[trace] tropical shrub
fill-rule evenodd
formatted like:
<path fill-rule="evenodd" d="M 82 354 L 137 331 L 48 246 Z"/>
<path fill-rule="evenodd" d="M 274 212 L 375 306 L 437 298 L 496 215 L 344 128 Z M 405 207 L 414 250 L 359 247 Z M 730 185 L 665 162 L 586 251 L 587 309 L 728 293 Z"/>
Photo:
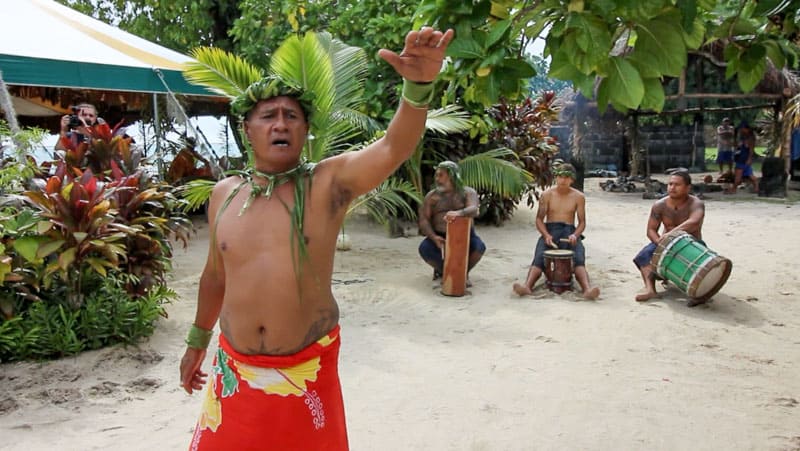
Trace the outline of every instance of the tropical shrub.
<path fill-rule="evenodd" d="M 166 286 L 166 276 L 171 269 L 172 238 L 185 245 L 192 228 L 170 186 L 150 179 L 140 167 L 142 162 L 137 151 L 131 148 L 130 139 L 116 135 L 116 130 L 101 124 L 94 127 L 91 142 L 74 145 L 66 141 L 64 159 L 48 164 L 54 170 L 52 176 L 42 177 L 42 170 L 31 170 L 32 179 L 15 181 L 8 186 L 29 186 L 29 190 L 17 195 L 0 213 L 0 357 L 0 361 L 58 357 L 121 342 L 132 343 L 151 334 L 159 315 L 166 315 L 162 305 L 176 296 Z"/>

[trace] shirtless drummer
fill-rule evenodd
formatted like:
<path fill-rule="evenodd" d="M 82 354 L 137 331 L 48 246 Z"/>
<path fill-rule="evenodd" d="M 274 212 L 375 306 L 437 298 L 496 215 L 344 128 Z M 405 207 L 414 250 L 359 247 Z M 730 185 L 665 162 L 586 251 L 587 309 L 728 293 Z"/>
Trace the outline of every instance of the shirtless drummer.
<path fill-rule="evenodd" d="M 681 168 L 672 173 L 668 182 L 668 196 L 659 200 L 652 206 L 647 225 L 647 236 L 650 241 L 636 256 L 633 260 L 640 272 L 644 283 L 644 289 L 635 296 L 636 301 L 643 302 L 651 299 L 657 296 L 655 284 L 656 273 L 651 261 L 661 239 L 668 233 L 675 230 L 682 230 L 690 234 L 701 243 L 705 244 L 702 240 L 702 227 L 704 218 L 705 208 L 703 201 L 691 194 L 691 178 L 688 170 Z M 702 302 L 701 301 L 693 301 L 689 303 L 690 308 Z M 663 233 L 659 234 L 659 229 L 663 223 Z"/>
<path fill-rule="evenodd" d="M 599 288 L 590 284 L 588 273 L 585 267 L 585 251 L 581 237 L 586 225 L 585 210 L 585 195 L 571 186 L 575 179 L 575 168 L 569 164 L 560 164 L 554 168 L 553 172 L 556 177 L 556 186 L 547 189 L 541 196 L 536 217 L 536 226 L 541 235 L 537 243 L 533 261 L 524 284 L 514 283 L 513 290 L 519 296 L 530 295 L 536 282 L 544 271 L 544 253 L 547 248 L 558 248 L 557 243 L 567 239 L 573 253 L 574 274 L 582 290 L 583 298 L 591 300 L 596 299 L 600 293 Z M 574 226 L 576 216 L 578 225 Z"/>

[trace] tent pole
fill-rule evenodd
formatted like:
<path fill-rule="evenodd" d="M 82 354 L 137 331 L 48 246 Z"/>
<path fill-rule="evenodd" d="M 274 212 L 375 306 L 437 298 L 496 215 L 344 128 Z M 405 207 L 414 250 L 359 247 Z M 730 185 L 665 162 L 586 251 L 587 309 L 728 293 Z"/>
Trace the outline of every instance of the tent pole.
<path fill-rule="evenodd" d="M 20 163 L 25 162 L 24 153 L 20 148 L 20 143 L 17 138 L 17 136 L 21 131 L 17 120 L 10 93 L 2 77 L 2 71 L 0 71 L 0 105 L 5 113 L 6 119 L 12 134 L 11 138 L 18 151 L 18 158 Z M 0 158 L 2 158 L 3 154 L 0 154 Z"/>
<path fill-rule="evenodd" d="M 163 177 L 164 173 L 163 162 L 160 145 L 160 120 L 159 116 L 158 107 L 157 93 L 153 93 L 153 116 L 155 135 L 155 148 L 154 155 L 157 160 L 158 164 L 159 171 L 159 175 Z"/>
<path fill-rule="evenodd" d="M 205 153 L 208 158 L 212 173 L 214 177 L 219 179 L 222 174 L 222 171 L 218 163 L 219 157 L 204 134 L 199 129 L 194 127 L 185 111 L 178 101 L 174 94 L 167 83 L 162 72 L 157 68 L 153 68 L 166 90 L 167 101 L 172 101 L 177 111 L 181 115 L 187 129 L 191 129 L 198 138 L 202 138 L 203 142 L 199 147 L 200 153 Z"/>

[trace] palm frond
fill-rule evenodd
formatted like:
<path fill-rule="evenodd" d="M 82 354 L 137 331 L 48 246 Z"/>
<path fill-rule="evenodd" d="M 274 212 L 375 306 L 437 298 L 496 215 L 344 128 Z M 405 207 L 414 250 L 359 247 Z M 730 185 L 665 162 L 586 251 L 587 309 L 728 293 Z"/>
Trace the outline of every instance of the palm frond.
<path fill-rule="evenodd" d="M 407 181 L 394 177 L 390 177 L 373 190 L 357 198 L 347 210 L 346 217 L 363 206 L 374 220 L 382 225 L 387 223 L 390 218 L 402 215 L 408 218 L 416 218 L 416 210 L 407 202 L 408 197 L 418 204 L 422 203 L 422 195 Z"/>
<path fill-rule="evenodd" d="M 517 157 L 512 150 L 504 148 L 500 148 L 477 154 L 468 156 L 458 162 L 464 184 L 479 190 L 486 190 L 504 197 L 514 197 L 522 193 L 528 183 L 533 181 L 533 176 L 523 168 L 511 161 L 505 160 L 506 157 Z"/>
<path fill-rule="evenodd" d="M 204 47 L 199 47 L 191 50 L 191 55 L 196 61 L 185 63 L 183 72 L 184 78 L 191 83 L 203 86 L 214 92 L 230 97 L 235 97 L 241 94 L 249 85 L 263 77 L 262 71 L 242 58 L 218 48 Z"/>
<path fill-rule="evenodd" d="M 177 195 L 186 201 L 183 207 L 184 211 L 192 211 L 197 209 L 204 205 L 211 197 L 216 182 L 214 181 L 203 179 L 197 179 L 189 182 L 185 185 L 178 187 L 175 191 Z"/>
<path fill-rule="evenodd" d="M 333 118 L 335 121 L 342 120 L 349 124 L 353 127 L 369 136 L 375 135 L 377 133 L 384 130 L 383 126 L 373 118 L 359 111 L 345 107 L 336 110 L 333 114 Z"/>
<path fill-rule="evenodd" d="M 270 71 L 291 82 L 307 92 L 314 94 L 315 113 L 313 117 L 311 126 L 315 136 L 321 136 L 333 108 L 335 92 L 334 73 L 329 54 L 319 41 L 315 33 L 310 32 L 301 37 L 294 35 L 286 39 L 275 52 L 270 62 Z"/>
<path fill-rule="evenodd" d="M 353 107 L 363 103 L 365 78 L 368 72 L 368 62 L 366 54 L 362 48 L 347 45 L 337 40 L 333 40 L 331 58 L 333 68 L 336 75 L 336 101 L 339 106 L 345 108 Z"/>
<path fill-rule="evenodd" d="M 322 157 L 326 157 L 338 154 L 350 150 L 357 150 L 361 147 L 354 147 L 353 142 L 364 135 L 360 131 L 345 121 L 334 121 L 330 126 L 327 146 Z"/>
<path fill-rule="evenodd" d="M 468 130 L 471 126 L 471 122 L 469 118 L 469 113 L 457 105 L 448 105 L 442 108 L 429 111 L 426 121 L 426 129 L 443 134 L 459 133 Z"/>

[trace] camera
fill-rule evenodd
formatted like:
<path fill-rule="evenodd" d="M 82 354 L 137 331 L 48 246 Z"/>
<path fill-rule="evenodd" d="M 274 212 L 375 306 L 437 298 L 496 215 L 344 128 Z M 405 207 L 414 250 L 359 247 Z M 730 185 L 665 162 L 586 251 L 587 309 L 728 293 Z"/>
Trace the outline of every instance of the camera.
<path fill-rule="evenodd" d="M 68 128 L 73 129 L 84 125 L 82 120 L 78 115 L 79 109 L 75 107 L 71 107 L 73 114 L 70 114 L 69 117 Z"/>

